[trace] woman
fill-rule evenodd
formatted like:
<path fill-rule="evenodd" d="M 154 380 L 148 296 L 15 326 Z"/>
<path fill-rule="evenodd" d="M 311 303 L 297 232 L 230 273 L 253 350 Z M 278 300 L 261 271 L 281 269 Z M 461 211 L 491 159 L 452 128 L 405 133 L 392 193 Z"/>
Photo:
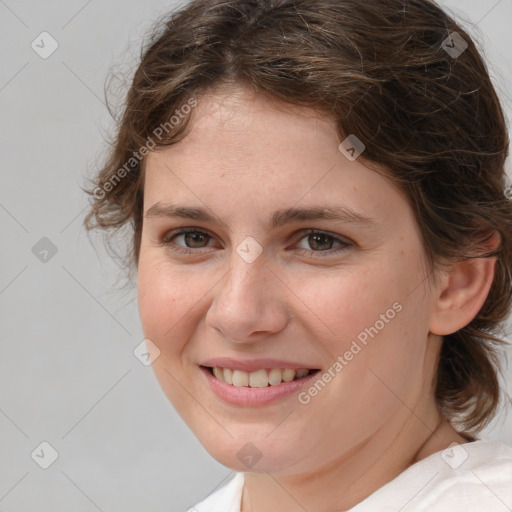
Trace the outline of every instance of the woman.
<path fill-rule="evenodd" d="M 233 480 L 190 510 L 213 512 L 328 511 L 512 510 L 512 448 L 476 436 L 491 419 L 499 403 L 498 358 L 504 335 L 500 330 L 511 308 L 512 203 L 505 193 L 504 163 L 509 145 L 502 110 L 480 55 L 468 34 L 430 0 L 384 0 L 368 3 L 357 0 L 196 0 L 166 19 L 146 47 L 127 96 L 125 109 L 109 159 L 91 186 L 92 207 L 85 222 L 88 229 L 134 227 L 130 258 L 137 275 L 140 316 L 153 369 L 167 397 L 213 457 L 238 472 Z"/>

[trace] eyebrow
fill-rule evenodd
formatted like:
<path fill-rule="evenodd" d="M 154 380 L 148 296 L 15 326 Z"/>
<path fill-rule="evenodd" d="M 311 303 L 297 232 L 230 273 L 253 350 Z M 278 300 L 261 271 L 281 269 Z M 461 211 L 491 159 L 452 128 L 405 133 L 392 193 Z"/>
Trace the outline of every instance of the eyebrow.
<path fill-rule="evenodd" d="M 337 220 L 349 224 L 357 225 L 362 227 L 373 228 L 378 226 L 377 222 L 373 219 L 363 215 L 351 209 L 344 207 L 311 206 L 306 208 L 286 208 L 275 211 L 270 218 L 269 225 L 271 229 L 275 229 L 286 224 L 299 221 L 322 220 Z M 210 222 L 219 222 L 219 218 L 202 207 L 189 207 L 170 204 L 164 204 L 157 202 L 147 210 L 145 217 L 182 218 L 192 220 Z"/>

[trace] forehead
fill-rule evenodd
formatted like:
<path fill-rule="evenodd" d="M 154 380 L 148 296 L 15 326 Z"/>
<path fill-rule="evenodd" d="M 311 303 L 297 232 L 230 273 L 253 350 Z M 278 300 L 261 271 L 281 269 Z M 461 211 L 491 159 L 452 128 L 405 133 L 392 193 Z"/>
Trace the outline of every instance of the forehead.
<path fill-rule="evenodd" d="M 197 106 L 192 110 L 191 130 L 181 145 L 184 151 L 188 149 L 190 158 L 194 152 L 200 155 L 202 147 L 212 156 L 221 157 L 226 160 L 256 160 L 258 156 L 264 161 L 266 154 L 271 154 L 274 159 L 279 158 L 280 153 L 284 155 L 291 150 L 301 159 L 309 153 L 313 158 L 318 158 L 318 151 L 325 151 L 325 146 L 338 147 L 335 121 L 309 108 L 301 107 L 280 101 L 276 99 L 256 93 L 246 86 L 239 86 L 225 86 L 211 93 L 198 97 Z M 304 145 L 304 140 L 308 140 L 308 144 Z"/>
<path fill-rule="evenodd" d="M 335 122 L 310 109 L 289 104 L 257 94 L 246 86 L 225 85 L 215 91 L 197 97 L 197 105 L 192 110 L 187 135 L 176 144 L 150 152 L 145 161 L 145 170 L 151 171 L 159 168 L 162 162 L 172 165 L 174 170 L 186 169 L 191 173 L 198 169 L 204 177 L 218 177 L 218 173 L 244 175 L 254 174 L 255 177 L 277 172 L 284 177 L 288 169 L 300 163 L 299 168 L 316 170 L 323 169 L 328 170 L 333 164 L 333 157 L 338 157 L 338 139 Z"/>
<path fill-rule="evenodd" d="M 198 97 L 198 104 L 193 110 L 188 133 L 179 143 L 150 153 L 146 160 L 145 195 L 145 211 L 157 202 L 177 202 L 212 205 L 216 212 L 226 211 L 238 201 L 237 206 L 276 210 L 276 202 L 282 207 L 290 207 L 299 203 L 339 205 L 358 211 L 363 215 L 383 218 L 393 213 L 393 206 L 404 199 L 400 191 L 388 180 L 376 172 L 367 168 L 361 160 L 350 161 L 337 149 L 340 142 L 335 121 L 313 110 L 269 99 L 244 87 L 230 88 Z"/>

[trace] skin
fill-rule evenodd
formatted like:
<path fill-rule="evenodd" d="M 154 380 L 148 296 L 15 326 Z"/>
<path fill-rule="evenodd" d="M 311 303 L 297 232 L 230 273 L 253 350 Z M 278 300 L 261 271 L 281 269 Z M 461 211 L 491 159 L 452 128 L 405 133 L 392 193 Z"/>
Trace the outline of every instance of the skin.
<path fill-rule="evenodd" d="M 494 270 L 494 259 L 460 262 L 433 282 L 425 264 L 419 229 L 404 194 L 387 179 L 366 166 L 362 157 L 350 162 L 338 149 L 339 141 L 334 123 L 311 110 L 269 101 L 238 84 L 203 95 L 193 113 L 190 133 L 178 144 L 149 153 L 145 165 L 144 213 L 157 202 L 206 208 L 218 221 L 155 217 L 144 217 L 138 271 L 139 310 L 144 333 L 161 351 L 152 366 L 166 396 L 211 455 L 224 465 L 245 473 L 242 512 L 345 510 L 352 507 L 415 462 L 454 443 L 468 441 L 440 416 L 434 401 L 435 376 L 442 336 L 465 326 L 475 316 L 487 297 Z M 349 349 L 358 334 L 374 324 L 396 301 L 403 309 L 305 406 L 294 395 L 275 404 L 256 407 L 231 406 L 213 394 L 197 366 L 208 358 L 224 356 L 242 359 L 267 357 L 304 363 L 304 367 L 326 369 Z M 314 206 L 344 206 L 372 219 L 375 226 L 364 226 L 331 219 L 297 221 L 271 230 L 266 221 L 277 208 Z M 264 251 L 252 264 L 243 260 L 235 249 L 248 236 L 254 237 Z M 238 451 L 250 441 L 263 456 L 250 471 L 237 457 Z M 183 227 L 193 227 L 207 234 L 196 241 L 178 235 L 164 243 L 166 236 Z M 307 229 L 321 230 L 332 236 L 315 244 Z M 182 247 L 196 252 L 181 255 L 174 249 Z M 335 252 L 340 240 L 350 244 Z"/>

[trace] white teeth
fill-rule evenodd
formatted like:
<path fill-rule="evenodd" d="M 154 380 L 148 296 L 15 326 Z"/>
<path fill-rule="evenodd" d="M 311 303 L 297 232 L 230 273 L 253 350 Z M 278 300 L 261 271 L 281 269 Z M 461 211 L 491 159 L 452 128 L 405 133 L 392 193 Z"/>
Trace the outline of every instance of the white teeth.
<path fill-rule="evenodd" d="M 285 382 L 289 382 L 293 380 L 295 378 L 296 372 L 295 370 L 291 369 L 284 369 L 282 373 L 282 378 Z"/>
<path fill-rule="evenodd" d="M 252 387 L 267 387 L 268 385 L 268 378 L 267 373 L 265 369 L 261 369 L 250 373 L 249 376 L 249 386 Z"/>
<path fill-rule="evenodd" d="M 223 371 L 223 379 L 221 377 L 221 380 L 224 380 L 227 384 L 233 384 L 233 370 L 232 370 L 228 368 L 224 368 Z"/>
<path fill-rule="evenodd" d="M 269 378 L 268 378 L 270 385 L 277 385 L 281 383 L 282 379 L 282 373 L 280 369 L 276 368 L 272 368 L 269 373 Z"/>
<path fill-rule="evenodd" d="M 248 386 L 249 382 L 249 375 L 247 372 L 240 370 L 234 370 L 232 380 L 233 385 L 238 387 L 247 386 Z"/>
<path fill-rule="evenodd" d="M 296 379 L 304 377 L 308 375 L 310 371 L 304 368 L 298 369 L 285 369 L 273 368 L 269 370 L 262 369 L 251 372 L 247 372 L 242 370 L 234 370 L 227 368 L 213 367 L 213 373 L 216 378 L 228 384 L 238 387 L 244 387 L 263 388 L 269 385 L 273 386 L 281 384 L 283 382 L 290 382 Z"/>

